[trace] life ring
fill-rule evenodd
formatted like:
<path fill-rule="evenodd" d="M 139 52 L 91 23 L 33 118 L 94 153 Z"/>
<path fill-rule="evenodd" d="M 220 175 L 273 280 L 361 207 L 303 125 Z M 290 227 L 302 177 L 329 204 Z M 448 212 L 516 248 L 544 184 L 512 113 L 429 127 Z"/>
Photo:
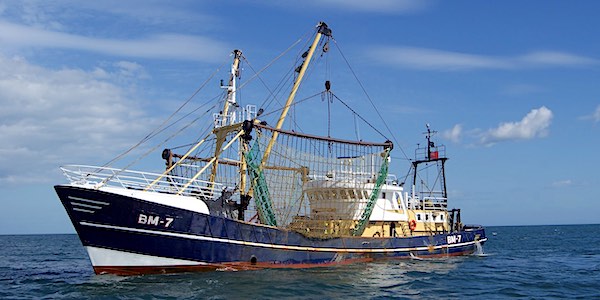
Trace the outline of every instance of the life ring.
<path fill-rule="evenodd" d="M 412 232 L 413 231 L 416 229 L 417 225 L 416 221 L 415 220 L 411 220 L 409 223 L 409 228 Z"/>

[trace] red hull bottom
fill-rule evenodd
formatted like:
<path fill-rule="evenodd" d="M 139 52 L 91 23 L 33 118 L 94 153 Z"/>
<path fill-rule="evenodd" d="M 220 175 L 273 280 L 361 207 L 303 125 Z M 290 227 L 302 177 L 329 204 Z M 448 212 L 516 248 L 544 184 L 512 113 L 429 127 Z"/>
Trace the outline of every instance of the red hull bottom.
<path fill-rule="evenodd" d="M 121 276 L 179 273 L 192 272 L 227 271 L 245 271 L 267 269 L 292 269 L 313 268 L 339 266 L 357 263 L 364 263 L 376 261 L 380 261 L 406 259 L 412 259 L 415 257 L 407 256 L 402 257 L 370 258 L 347 259 L 337 262 L 313 264 L 283 264 L 263 263 L 237 262 L 216 264 L 194 265 L 162 266 L 94 266 L 95 273 L 99 275 L 104 274 L 111 274 Z M 473 251 L 465 251 L 463 252 L 444 254 L 435 254 L 423 256 L 419 256 L 418 259 L 433 259 L 469 255 Z"/>

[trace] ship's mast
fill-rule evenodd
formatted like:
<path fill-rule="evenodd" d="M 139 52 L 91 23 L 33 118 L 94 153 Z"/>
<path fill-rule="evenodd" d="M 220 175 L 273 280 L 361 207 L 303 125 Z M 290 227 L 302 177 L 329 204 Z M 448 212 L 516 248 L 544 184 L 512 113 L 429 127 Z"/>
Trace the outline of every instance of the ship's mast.
<path fill-rule="evenodd" d="M 439 162 L 441 165 L 440 173 L 441 179 L 442 197 L 447 199 L 447 190 L 445 176 L 445 163 L 448 158 L 446 157 L 444 152 L 439 151 L 445 149 L 444 145 L 440 146 L 436 146 L 434 142 L 431 141 L 432 136 L 438 131 L 432 131 L 429 124 L 426 124 L 427 130 L 425 133 L 427 141 L 426 150 L 424 157 L 422 155 L 417 155 L 416 159 L 412 162 L 414 170 L 413 177 L 413 184 L 412 188 L 414 197 L 414 192 L 416 188 L 418 172 L 418 168 L 419 164 L 427 163 L 432 162 Z M 423 148 L 419 148 L 418 151 Z"/>
<path fill-rule="evenodd" d="M 231 72 L 228 85 L 224 86 L 221 80 L 221 87 L 227 89 L 227 94 L 224 103 L 223 110 L 215 118 L 215 127 L 213 132 L 216 136 L 216 145 L 214 154 L 212 159 L 205 159 L 209 163 L 199 172 L 194 177 L 198 176 L 212 163 L 210 182 L 214 183 L 219 162 L 218 157 L 222 151 L 222 147 L 228 133 L 234 129 L 241 128 L 241 124 L 236 126 L 234 117 L 235 113 L 229 114 L 230 105 L 238 106 L 236 99 L 236 83 L 239 76 L 239 66 L 242 53 L 240 50 L 233 50 L 234 59 L 231 68 Z M 177 163 L 173 163 L 173 157 L 178 157 L 180 162 L 191 156 L 192 152 L 198 148 L 207 139 L 205 138 L 191 148 L 184 156 L 175 156 L 168 148 L 163 151 L 162 156 L 166 161 L 166 171 L 145 188 L 149 189 L 159 181 L 163 177 L 174 169 Z M 245 180 L 244 174 L 242 180 Z"/>
<path fill-rule="evenodd" d="M 231 67 L 231 72 L 228 85 L 222 87 L 227 89 L 227 94 L 222 112 L 222 119 L 223 125 L 229 125 L 227 121 L 230 105 L 237 106 L 236 97 L 237 82 L 237 78 L 239 78 L 239 66 L 240 60 L 242 53 L 240 50 L 233 50 L 234 60 Z"/>
<path fill-rule="evenodd" d="M 296 95 L 296 93 L 303 79 L 305 73 L 317 47 L 323 35 L 330 37 L 332 32 L 328 27 L 326 23 L 320 22 L 317 26 L 317 33 L 312 44 L 307 53 L 303 56 L 305 59 L 300 68 L 298 76 L 295 81 L 281 114 L 275 127 L 276 131 L 273 132 L 273 135 L 264 153 L 262 161 L 263 167 L 267 160 L 278 136 L 278 131 L 283 125 L 285 119 L 293 101 Z"/>
<path fill-rule="evenodd" d="M 232 130 L 231 126 L 235 124 L 237 120 L 234 120 L 235 111 L 230 115 L 230 105 L 238 106 L 236 98 L 237 84 L 237 80 L 239 77 L 239 66 L 242 53 L 240 50 L 233 50 L 234 59 L 231 68 L 230 78 L 227 86 L 221 86 L 227 89 L 227 95 L 225 99 L 223 109 L 220 114 L 220 127 L 216 127 L 214 130 L 216 137 L 215 149 L 214 156 L 215 160 L 212 166 L 212 169 L 210 177 L 210 182 L 215 182 L 219 161 L 218 157 L 222 146 L 226 139 L 227 133 Z"/>

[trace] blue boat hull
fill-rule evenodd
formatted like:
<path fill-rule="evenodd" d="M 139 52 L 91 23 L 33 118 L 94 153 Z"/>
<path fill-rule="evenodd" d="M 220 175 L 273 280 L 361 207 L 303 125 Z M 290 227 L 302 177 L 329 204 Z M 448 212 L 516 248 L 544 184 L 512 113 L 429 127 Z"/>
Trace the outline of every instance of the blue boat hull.
<path fill-rule="evenodd" d="M 56 185 L 55 189 L 73 224 L 83 245 L 87 249 L 96 273 L 109 273 L 122 275 L 223 269 L 290 268 L 324 266 L 382 259 L 417 257 L 421 258 L 453 256 L 471 254 L 487 240 L 484 229 L 480 227 L 470 228 L 459 232 L 441 233 L 430 236 L 422 236 L 391 238 L 367 237 L 349 237 L 325 239 L 313 239 L 293 231 L 210 215 L 94 189 L 67 185 Z M 133 263 L 122 264 L 117 260 L 111 264 L 111 253 L 140 257 L 143 262 L 137 265 Z M 102 262 L 98 264 L 92 254 L 98 252 L 103 253 Z M 88 204 L 75 203 L 74 199 L 80 199 Z M 161 263 L 152 264 L 154 258 L 159 259 Z"/>

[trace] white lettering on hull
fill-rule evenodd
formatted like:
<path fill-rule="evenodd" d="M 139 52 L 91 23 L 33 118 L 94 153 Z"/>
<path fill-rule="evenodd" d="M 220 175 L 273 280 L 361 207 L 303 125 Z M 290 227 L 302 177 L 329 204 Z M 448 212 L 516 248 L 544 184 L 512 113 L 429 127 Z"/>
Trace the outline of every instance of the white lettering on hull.
<path fill-rule="evenodd" d="M 167 228 L 171 225 L 174 219 L 175 218 L 168 217 L 162 218 L 159 216 L 153 215 L 139 214 L 137 224 L 160 226 L 159 225 L 163 226 Z"/>

